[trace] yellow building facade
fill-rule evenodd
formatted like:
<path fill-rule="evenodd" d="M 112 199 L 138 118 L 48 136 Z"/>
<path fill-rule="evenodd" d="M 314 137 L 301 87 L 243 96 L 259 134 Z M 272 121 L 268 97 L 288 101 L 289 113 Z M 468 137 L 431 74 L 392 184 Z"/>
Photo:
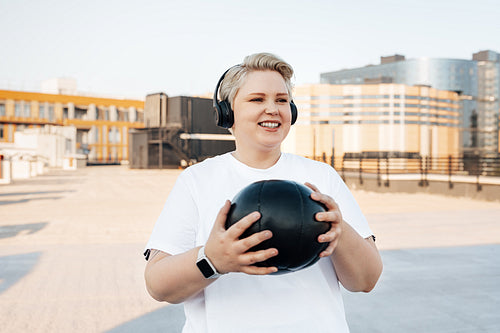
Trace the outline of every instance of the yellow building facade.
<path fill-rule="evenodd" d="M 460 100 L 458 94 L 454 92 L 437 90 L 426 86 L 408 86 L 399 84 L 335 85 L 327 84 L 312 84 L 295 87 L 294 101 L 299 111 L 299 116 L 283 146 L 283 150 L 314 158 L 325 156 L 330 159 L 333 151 L 336 158 L 342 157 L 346 152 L 352 156 L 359 155 L 372 157 L 390 155 L 403 157 L 408 156 L 439 157 L 459 154 L 460 117 Z"/>
<path fill-rule="evenodd" d="M 46 126 L 74 126 L 76 130 L 76 149 L 82 152 L 88 153 L 89 161 L 100 163 L 113 163 L 128 159 L 128 131 L 132 128 L 144 128 L 143 119 L 144 102 L 139 100 L 116 99 L 71 95 L 37 93 L 5 90 L 0 90 L 0 142 L 14 143 L 14 133 L 29 128 L 40 128 Z"/>

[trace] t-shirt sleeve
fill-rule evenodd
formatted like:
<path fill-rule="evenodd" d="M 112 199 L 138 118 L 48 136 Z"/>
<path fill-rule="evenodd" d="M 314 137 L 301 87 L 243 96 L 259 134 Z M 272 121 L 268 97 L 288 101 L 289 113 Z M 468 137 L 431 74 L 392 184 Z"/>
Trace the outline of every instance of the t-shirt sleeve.
<path fill-rule="evenodd" d="M 343 219 L 352 227 L 364 238 L 366 238 L 372 235 L 372 232 L 365 217 L 360 208 L 357 202 L 349 189 L 340 176 L 336 171 L 333 171 L 333 175 L 334 179 L 333 183 L 337 184 L 335 192 L 333 196 L 334 199 L 338 205 L 340 210 L 342 214 Z"/>
<path fill-rule="evenodd" d="M 198 220 L 198 212 L 196 204 L 188 185 L 186 171 L 179 176 L 166 201 L 160 215 L 155 224 L 153 231 L 147 244 L 145 249 L 156 249 L 174 255 L 185 252 L 195 247 L 196 239 L 196 231 Z"/>

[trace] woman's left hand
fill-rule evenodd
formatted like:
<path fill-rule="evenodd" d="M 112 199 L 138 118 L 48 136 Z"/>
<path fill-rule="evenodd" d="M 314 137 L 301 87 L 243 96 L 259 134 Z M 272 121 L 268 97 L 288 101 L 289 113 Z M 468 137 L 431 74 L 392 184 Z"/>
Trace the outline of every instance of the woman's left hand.
<path fill-rule="evenodd" d="M 337 246 L 339 240 L 342 232 L 342 221 L 343 223 L 342 215 L 339 208 L 334 199 L 327 195 L 320 192 L 318 188 L 314 185 L 306 182 L 305 185 L 312 189 L 313 193 L 311 194 L 311 198 L 316 201 L 321 202 L 327 208 L 327 212 L 320 212 L 316 214 L 316 220 L 322 222 L 330 223 L 331 227 L 329 231 L 317 237 L 320 243 L 330 243 L 326 249 L 320 253 L 320 257 L 327 257 L 333 254 L 334 251 Z"/>

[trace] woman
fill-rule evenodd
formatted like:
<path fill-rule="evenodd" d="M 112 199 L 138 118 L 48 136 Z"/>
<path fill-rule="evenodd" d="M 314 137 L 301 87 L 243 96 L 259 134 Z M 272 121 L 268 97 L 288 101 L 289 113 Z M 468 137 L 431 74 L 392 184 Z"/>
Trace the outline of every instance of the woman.
<path fill-rule="evenodd" d="M 234 120 L 229 122 L 236 144 L 235 151 L 209 159 L 188 168 L 180 175 L 166 202 L 146 248 L 152 250 L 145 272 L 147 289 L 154 299 L 173 303 L 184 302 L 186 321 L 183 332 L 348 332 L 340 290 L 339 282 L 350 291 L 371 291 L 381 274 L 382 263 L 366 220 L 348 189 L 334 169 L 323 163 L 281 152 L 281 144 L 288 134 L 292 121 L 291 66 L 274 55 L 261 53 L 247 56 L 242 64 L 232 67 L 224 76 L 220 84 L 219 97 L 231 107 Z M 316 220 L 332 225 L 328 232 L 318 237 L 319 242 L 329 243 L 316 264 L 297 272 L 281 275 L 268 275 L 278 270 L 274 267 L 258 267 L 253 264 L 277 255 L 277 250 L 272 248 L 255 252 L 246 251 L 273 235 L 267 230 L 240 240 L 239 236 L 260 217 L 258 212 L 251 213 L 226 230 L 224 225 L 230 206 L 230 199 L 243 188 L 253 182 L 265 179 L 285 179 L 307 184 L 313 190 L 312 199 L 322 202 L 327 208 L 327 212 L 317 214 Z"/>

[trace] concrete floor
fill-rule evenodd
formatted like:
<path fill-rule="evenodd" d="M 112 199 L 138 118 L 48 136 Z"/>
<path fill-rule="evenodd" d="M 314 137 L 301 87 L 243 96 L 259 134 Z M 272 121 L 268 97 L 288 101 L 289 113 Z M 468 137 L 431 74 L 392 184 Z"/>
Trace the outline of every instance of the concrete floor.
<path fill-rule="evenodd" d="M 142 251 L 166 197 L 178 174 L 179 170 L 130 170 L 125 167 L 111 166 L 107 167 L 92 167 L 75 171 L 53 171 L 44 176 L 0 186 L 0 332 L 179 332 L 184 319 L 182 306 L 161 304 L 151 299 L 145 290 L 143 277 L 144 261 Z M 384 261 L 384 272 L 376 288 L 369 294 L 345 293 L 346 313 L 352 332 L 500 332 L 500 290 L 496 287 L 500 282 L 500 203 L 488 202 L 423 194 L 381 194 L 354 190 L 355 196 L 370 222 Z"/>

